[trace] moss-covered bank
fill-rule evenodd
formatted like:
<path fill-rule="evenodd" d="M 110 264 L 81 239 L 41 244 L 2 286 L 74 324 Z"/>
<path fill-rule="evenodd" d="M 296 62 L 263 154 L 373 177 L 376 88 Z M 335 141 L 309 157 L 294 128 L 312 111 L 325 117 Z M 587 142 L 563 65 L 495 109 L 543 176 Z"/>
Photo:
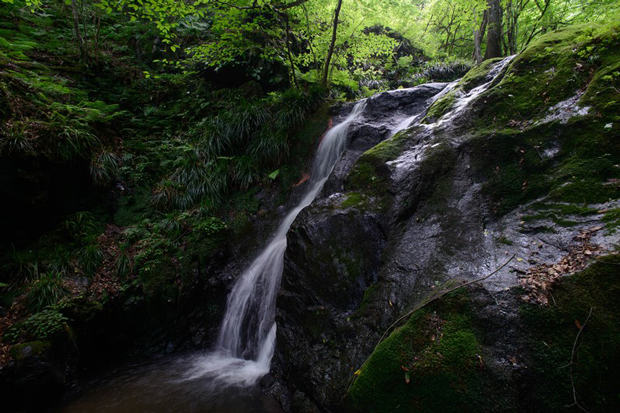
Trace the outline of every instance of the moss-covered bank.
<path fill-rule="evenodd" d="M 395 331 L 375 349 L 348 392 L 347 405 L 353 411 L 383 412 L 404 411 L 437 412 L 460 411 L 566 411 L 567 405 L 577 412 L 576 401 L 589 411 L 614 411 L 620 408 L 620 327 L 617 322 L 620 315 L 620 256 L 612 255 L 601 259 L 582 272 L 563 279 L 553 289 L 554 301 L 548 307 L 524 303 L 519 299 L 521 292 L 518 288 L 498 296 L 505 308 L 495 308 L 488 294 L 474 288 L 457 290 L 413 314 L 404 326 Z M 503 334 L 497 335 L 492 324 L 484 314 L 497 310 Z M 504 336 L 511 331 L 520 332 L 508 342 Z M 520 309 L 516 315 L 510 311 L 509 306 L 518 306 L 520 301 Z M 498 349 L 505 359 L 498 363 L 495 359 Z"/>

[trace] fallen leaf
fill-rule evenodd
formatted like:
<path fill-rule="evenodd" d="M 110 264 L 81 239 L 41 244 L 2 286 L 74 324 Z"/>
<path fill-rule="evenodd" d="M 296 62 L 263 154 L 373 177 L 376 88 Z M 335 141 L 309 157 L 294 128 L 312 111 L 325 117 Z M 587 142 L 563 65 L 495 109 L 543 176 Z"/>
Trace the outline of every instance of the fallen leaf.
<path fill-rule="evenodd" d="M 580 331 L 582 328 L 582 326 L 580 322 L 578 322 L 580 321 L 576 319 L 574 320 L 575 324 Z"/>

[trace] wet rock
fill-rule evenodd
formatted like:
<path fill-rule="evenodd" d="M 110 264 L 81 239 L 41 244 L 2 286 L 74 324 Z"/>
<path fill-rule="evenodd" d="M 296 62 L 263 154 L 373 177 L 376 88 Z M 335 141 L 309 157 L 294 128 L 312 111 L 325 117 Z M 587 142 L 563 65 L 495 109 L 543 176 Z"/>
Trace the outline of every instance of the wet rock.
<path fill-rule="evenodd" d="M 77 363 L 77 349 L 68 336 L 62 335 L 62 337 L 56 337 L 52 342 L 46 341 L 27 342 L 13 346 L 11 350 L 12 362 L 0 369 L 0 399 L 2 399 L 3 411 L 23 411 L 30 412 L 41 411 L 59 399 L 70 383 L 76 377 Z"/>
<path fill-rule="evenodd" d="M 507 94 L 504 76 L 528 64 L 521 58 L 492 62 L 468 80 L 477 86 L 459 85 L 459 91 L 425 124 L 416 124 L 393 136 L 404 119 L 420 120 L 443 85 L 422 89 L 384 93 L 369 99 L 362 117 L 350 127 L 350 147 L 336 167 L 319 200 L 298 217 L 289 236 L 277 313 L 278 335 L 274 365 L 301 407 L 307 399 L 324 410 L 342 411 L 344 397 L 360 366 L 375 349 L 380 337 L 402 314 L 447 287 L 493 274 L 478 287 L 470 287 L 469 322 L 473 329 L 462 333 L 463 344 L 477 349 L 484 383 L 489 383 L 487 406 L 505 405 L 507 411 L 530 407 L 520 401 L 531 378 L 527 368 L 535 363 L 519 312 L 519 279 L 533 265 L 558 262 L 581 241 L 578 234 L 589 230 L 601 248 L 613 248 L 620 238 L 611 231 L 600 231 L 618 208 L 618 194 L 608 192 L 609 186 L 599 184 L 602 174 L 592 177 L 590 168 L 577 169 L 572 167 L 588 161 L 574 159 L 562 145 L 591 147 L 576 118 L 590 115 L 581 111 L 563 112 L 572 128 L 548 118 L 548 111 L 533 110 L 533 120 L 517 125 L 521 130 L 488 131 L 473 121 L 495 123 L 484 104 L 501 93 L 509 103 L 518 92 Z M 560 184 L 554 177 L 565 173 L 563 167 L 580 174 L 600 192 L 583 187 L 582 198 L 589 202 L 575 203 L 579 196 L 568 189 L 580 180 L 571 175 L 571 182 Z M 466 398 L 477 396 L 471 393 L 455 404 L 445 398 L 447 409 L 485 405 Z M 469 369 L 476 365 L 470 359 L 458 361 Z M 618 150 L 610 149 L 609 155 L 618 163 Z M 351 270 L 344 262 L 359 263 L 359 269 Z M 373 409 L 362 403 L 357 409 Z M 439 386 L 436 390 L 440 394 L 447 388 Z M 548 105 L 552 113 L 559 106 Z M 473 403 L 460 406 L 465 399 Z M 579 152 L 586 157 L 592 152 Z"/>

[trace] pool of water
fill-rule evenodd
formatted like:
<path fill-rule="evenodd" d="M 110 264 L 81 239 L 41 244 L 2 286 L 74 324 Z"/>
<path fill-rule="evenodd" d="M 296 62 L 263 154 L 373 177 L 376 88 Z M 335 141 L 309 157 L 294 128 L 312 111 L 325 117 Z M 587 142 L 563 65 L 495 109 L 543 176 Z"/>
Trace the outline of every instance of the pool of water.
<path fill-rule="evenodd" d="M 125 367 L 88 382 L 70 396 L 68 401 L 56 411 L 69 413 L 86 412 L 132 413 L 151 412 L 176 412 L 199 413 L 205 412 L 238 413 L 282 413 L 281 409 L 273 397 L 262 395 L 258 386 L 236 381 L 232 383 L 221 379 L 222 369 L 227 368 L 226 361 L 213 355 L 192 354 L 180 356 L 170 356 L 157 360 Z M 230 365 L 231 370 L 235 370 L 237 374 L 245 368 L 251 377 L 253 367 L 238 359 L 236 366 Z"/>

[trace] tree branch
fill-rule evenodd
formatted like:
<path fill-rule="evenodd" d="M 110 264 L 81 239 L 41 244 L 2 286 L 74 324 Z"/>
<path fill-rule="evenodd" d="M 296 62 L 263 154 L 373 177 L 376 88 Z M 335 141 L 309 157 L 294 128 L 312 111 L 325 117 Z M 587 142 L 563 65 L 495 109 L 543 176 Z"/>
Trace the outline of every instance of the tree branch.
<path fill-rule="evenodd" d="M 588 413 L 588 411 L 582 406 L 580 404 L 577 399 L 577 394 L 576 389 L 574 383 L 574 372 L 573 370 L 574 360 L 577 348 L 577 344 L 580 336 L 591 316 L 593 311 L 593 307 L 591 307 L 587 318 L 583 325 L 581 326 L 573 344 L 570 363 L 567 365 L 560 368 L 562 368 L 570 366 L 570 374 L 573 397 L 574 403 L 570 405 L 566 406 L 567 407 L 577 406 L 581 411 Z"/>

